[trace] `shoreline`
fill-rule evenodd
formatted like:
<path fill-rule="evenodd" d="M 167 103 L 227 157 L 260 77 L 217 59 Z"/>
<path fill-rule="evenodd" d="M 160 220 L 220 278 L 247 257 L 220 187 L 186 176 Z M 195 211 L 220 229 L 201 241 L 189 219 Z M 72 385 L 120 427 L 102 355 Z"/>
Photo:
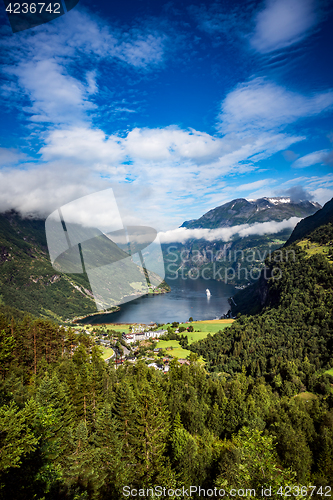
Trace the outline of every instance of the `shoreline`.
<path fill-rule="evenodd" d="M 197 320 L 190 322 L 189 321 L 181 322 L 179 323 L 188 324 L 208 323 L 213 324 L 231 324 L 236 320 L 233 318 L 227 318 L 223 319 L 217 319 L 201 320 Z M 129 323 L 125 322 L 117 323 L 109 322 L 107 323 L 98 323 L 99 326 L 104 325 L 113 326 L 111 325 L 118 326 L 124 325 L 128 326 L 135 325 L 140 325 L 151 326 L 151 324 L 149 323 L 137 322 L 131 322 Z M 85 325 L 89 325 L 93 326 L 92 324 L 88 323 Z"/>
<path fill-rule="evenodd" d="M 74 324 L 87 318 L 91 318 L 95 316 L 98 316 L 112 314 L 120 311 L 122 307 L 118 306 L 112 306 L 114 307 L 110 310 L 102 312 L 102 311 L 90 314 L 81 317 L 76 317 L 69 321 L 67 322 L 71 323 L 75 323 Z M 159 295 L 172 292 L 171 291 L 171 287 L 169 287 L 170 289 L 169 290 L 163 289 L 161 289 L 157 291 L 153 290 L 152 292 L 134 298 L 148 297 L 151 297 L 155 295 Z M 142 324 L 140 323 L 120 323 L 123 324 Z M 98 323 L 101 324 L 118 324 L 116 323 Z M 85 324 L 89 324 L 91 323 L 87 323 Z"/>

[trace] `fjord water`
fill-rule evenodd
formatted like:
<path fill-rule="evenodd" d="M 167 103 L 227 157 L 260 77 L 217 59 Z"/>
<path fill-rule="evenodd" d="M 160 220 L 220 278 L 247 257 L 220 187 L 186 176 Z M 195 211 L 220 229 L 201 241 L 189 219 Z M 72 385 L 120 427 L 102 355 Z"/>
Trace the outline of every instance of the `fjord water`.
<path fill-rule="evenodd" d="M 176 321 L 182 322 L 186 321 L 192 316 L 194 320 L 203 320 L 219 318 L 230 309 L 228 298 L 235 294 L 235 287 L 218 281 L 212 280 L 196 279 L 198 280 L 176 278 L 178 279 L 165 279 L 171 288 L 171 292 L 153 296 L 144 296 L 127 303 L 120 306 L 121 310 L 115 313 L 92 316 L 81 321 L 83 323 L 99 324 L 104 323 L 146 323 L 155 322 L 161 324 Z M 207 298 L 206 289 L 210 290 L 211 296 Z"/>

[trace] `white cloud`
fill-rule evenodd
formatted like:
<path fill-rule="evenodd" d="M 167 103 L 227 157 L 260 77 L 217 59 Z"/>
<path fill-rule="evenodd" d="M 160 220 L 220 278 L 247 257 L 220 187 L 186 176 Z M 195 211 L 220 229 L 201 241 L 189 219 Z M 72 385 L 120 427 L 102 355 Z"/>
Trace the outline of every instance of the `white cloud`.
<path fill-rule="evenodd" d="M 313 200 L 323 205 L 333 197 L 333 174 L 331 173 L 321 176 L 302 176 L 297 178 L 293 178 L 286 181 L 279 186 L 280 191 L 275 193 L 275 196 L 279 196 L 283 193 L 288 192 L 288 188 L 292 185 L 296 184 L 300 185 L 309 192 Z"/>
<path fill-rule="evenodd" d="M 139 178 L 155 188 L 162 185 L 171 192 L 175 193 L 185 191 L 189 196 L 197 194 L 197 190 L 203 187 L 208 191 L 212 185 L 222 186 L 224 182 L 221 177 L 231 174 L 251 172 L 257 168 L 256 164 L 260 159 L 268 157 L 275 153 L 302 139 L 302 137 L 291 137 L 284 134 L 262 134 L 258 137 L 249 137 L 241 140 L 231 135 L 221 138 L 216 138 L 205 133 L 193 130 L 182 130 L 174 126 L 161 129 L 142 129 L 136 128 L 129 132 L 126 137 L 111 136 L 107 137 L 102 130 L 78 127 L 53 131 L 45 138 L 45 144 L 40 151 L 45 162 L 61 158 L 77 162 L 81 165 L 90 165 L 91 169 L 112 175 L 123 173 L 123 182 L 126 178 L 134 180 Z"/>
<path fill-rule="evenodd" d="M 7 55 L 19 61 L 24 57 L 36 61 L 66 58 L 89 57 L 107 59 L 118 59 L 134 67 L 146 68 L 160 64 L 165 53 L 166 45 L 169 41 L 168 35 L 159 28 L 158 23 L 143 24 L 131 28 L 127 26 L 123 29 L 113 25 L 91 13 L 82 8 L 73 10 L 65 16 L 58 19 L 56 23 L 50 23 L 43 25 L 42 29 L 38 28 L 17 33 L 14 37 L 10 36 L 2 39 L 1 44 Z"/>
<path fill-rule="evenodd" d="M 128 35 L 128 40 L 124 40 L 116 49 L 114 55 L 120 59 L 133 66 L 139 68 L 144 68 L 150 65 L 156 65 L 162 62 L 164 57 L 165 47 L 166 35 L 160 35 L 152 34 L 144 35 L 140 33 L 136 37 L 132 38 Z"/>
<path fill-rule="evenodd" d="M 273 179 L 263 179 L 257 181 L 240 185 L 235 188 L 236 191 L 247 191 L 253 189 L 257 189 L 262 187 L 267 186 L 272 183 L 277 182 Z"/>
<path fill-rule="evenodd" d="M 32 166 L 19 177 L 18 173 L 3 172 L 2 182 L 8 194 L 3 199 L 4 208 L 14 207 L 24 212 L 37 210 L 39 206 L 50 212 L 59 206 L 87 193 L 117 184 L 116 194 L 129 182 L 132 187 L 131 197 L 124 193 L 124 206 L 129 220 L 136 217 L 148 218 L 152 226 L 158 228 L 177 225 L 190 214 L 191 218 L 201 215 L 205 211 L 233 197 L 226 183 L 226 176 L 254 171 L 259 160 L 287 147 L 292 143 L 303 138 L 291 137 L 285 134 L 264 134 L 243 138 L 231 134 L 218 138 L 196 130 L 183 130 L 174 126 L 161 129 L 133 129 L 124 137 L 113 135 L 107 136 L 102 130 L 82 127 L 60 128 L 49 132 L 40 151 L 44 165 Z M 270 180 L 264 180 L 243 184 L 237 190 L 248 191 L 266 187 L 271 193 Z"/>
<path fill-rule="evenodd" d="M 161 128 L 134 128 L 121 135 L 107 135 L 102 129 L 92 127 L 90 116 L 95 110 L 93 100 L 98 93 L 102 75 L 99 63 L 118 62 L 129 65 L 137 71 L 151 69 L 163 63 L 169 39 L 165 34 L 152 27 L 145 31 L 137 27 L 127 31 L 111 28 L 98 18 L 90 17 L 83 11 L 74 10 L 56 23 L 3 40 L 2 47 L 7 53 L 13 69 L 7 69 L 8 81 L 5 90 L 8 95 L 29 97 L 30 103 L 22 108 L 34 122 L 47 123 L 49 130 L 41 135 L 43 145 L 40 150 L 42 159 L 39 165 L 21 164 L 21 170 L 0 172 L 4 194 L 0 208 L 16 208 L 24 212 L 40 211 L 49 212 L 60 206 L 92 191 L 107 188 L 112 183 L 118 183 L 118 192 L 127 181 L 133 184 L 131 197 L 124 193 L 123 198 L 129 221 L 144 214 L 153 227 L 176 225 L 190 213 L 192 217 L 201 214 L 208 205 L 218 204 L 231 197 L 224 177 L 255 171 L 259 161 L 287 148 L 305 137 L 283 133 L 282 128 L 302 117 L 314 115 L 330 108 L 333 103 L 333 92 L 322 92 L 308 98 L 260 78 L 240 85 L 225 97 L 220 116 L 220 130 L 224 135 L 214 136 L 194 129 L 184 130 L 176 126 Z M 264 188 L 263 180 L 239 186 L 241 190 Z M 117 107 L 116 111 L 128 113 L 133 111 L 128 107 Z"/>
<path fill-rule="evenodd" d="M 174 156 L 180 159 L 193 159 L 198 162 L 204 159 L 214 158 L 221 150 L 221 139 L 216 139 L 208 134 L 193 130 L 187 131 L 181 130 L 176 127 L 168 127 L 163 129 L 140 129 L 136 128 L 129 132 L 125 142 L 127 152 L 134 157 L 149 160 L 167 160 Z"/>
<path fill-rule="evenodd" d="M 319 163 L 323 163 L 327 157 L 329 150 L 325 149 L 325 150 L 316 151 L 301 157 L 296 160 L 292 165 L 292 167 L 297 168 L 302 168 L 314 165 Z"/>
<path fill-rule="evenodd" d="M 87 13 L 82 9 L 75 9 L 52 24 L 43 25 L 43 29 L 28 30 L 3 38 L 0 43 L 0 47 L 6 58 L 2 67 L 2 71 L 7 80 L 1 87 L 2 95 L 8 98 L 8 105 L 16 105 L 18 100 L 21 108 L 32 122 L 72 125 L 89 121 L 89 114 L 95 107 L 91 99 L 93 95 L 98 93 L 98 74 L 96 67 L 101 62 L 117 62 L 122 65 L 127 65 L 136 70 L 150 70 L 163 63 L 169 38 L 167 34 L 160 32 L 158 28 L 150 25 L 122 30 L 111 26 L 96 16 Z M 22 107 L 22 102 L 27 96 L 31 102 L 31 106 Z M 79 74 L 77 63 L 88 69 L 83 74 Z"/>
<path fill-rule="evenodd" d="M 322 188 L 318 188 L 310 192 L 311 193 L 315 200 L 323 206 L 324 204 L 333 198 L 333 189 Z"/>
<path fill-rule="evenodd" d="M 215 167 L 220 169 L 220 171 L 231 172 L 234 170 L 239 171 L 251 171 L 251 165 L 255 169 L 253 165 L 263 159 L 270 157 L 275 153 L 288 147 L 292 144 L 304 140 L 305 136 L 295 136 L 279 133 L 272 131 L 267 133 L 263 131 L 256 134 L 242 134 L 241 132 L 237 134 L 227 134 L 223 137 L 222 142 L 225 151 L 231 148 L 231 151 L 221 155 L 217 162 L 215 163 Z M 244 169 L 247 165 L 248 170 Z"/>
<path fill-rule="evenodd" d="M 292 218 L 284 220 L 280 222 L 270 221 L 272 222 L 256 223 L 251 225 L 247 224 L 244 224 L 227 228 L 209 229 L 194 229 L 178 228 L 174 230 L 159 233 L 159 238 L 162 243 L 177 243 L 175 242 L 184 243 L 190 239 L 204 239 L 207 241 L 221 240 L 228 243 L 233 236 L 238 235 L 244 237 L 252 235 L 260 235 L 276 233 L 287 228 L 290 229 L 294 228 L 301 219 L 297 217 L 292 217 Z"/>
<path fill-rule="evenodd" d="M 0 184 L 2 188 L 2 192 L 0 200 L 0 213 L 13 208 L 24 214 L 30 214 L 35 213 L 41 215 L 47 215 L 60 206 L 68 202 L 85 195 L 92 191 L 105 188 L 101 179 L 92 178 L 86 168 L 79 167 L 68 162 L 52 162 L 43 167 L 31 164 L 29 170 L 20 168 L 0 170 Z M 89 177 L 89 183 L 86 182 Z"/>
<path fill-rule="evenodd" d="M 189 11 L 196 21 L 200 30 L 213 36 L 214 45 L 225 42 L 225 38 L 232 39 L 236 37 L 243 41 L 248 39 L 252 48 L 261 54 L 265 54 L 288 47 L 300 41 L 310 34 L 319 20 L 315 7 L 315 0 L 266 0 L 258 12 L 255 2 L 232 3 L 226 10 L 225 5 L 214 2 L 209 5 L 203 4 L 189 7 Z M 246 33 L 250 22 L 254 28 L 250 34 Z"/>
<path fill-rule="evenodd" d="M 26 159 L 26 155 L 20 152 L 15 149 L 4 148 L 0 147 L 0 166 L 6 166 L 17 163 L 22 160 Z"/>
<path fill-rule="evenodd" d="M 45 161 L 57 158 L 69 159 L 85 164 L 89 163 L 92 167 L 100 162 L 105 162 L 110 165 L 117 164 L 126 157 L 121 145 L 121 139 L 116 136 L 107 137 L 103 131 L 98 129 L 90 129 L 83 127 L 74 127 L 70 129 L 52 130 L 45 140 L 45 144 L 40 151 Z"/>
<path fill-rule="evenodd" d="M 265 8 L 257 14 L 255 30 L 251 38 L 251 44 L 255 50 L 261 53 L 267 53 L 287 47 L 302 40 L 308 33 L 311 28 L 317 23 L 317 17 L 315 11 L 315 4 L 314 0 L 267 0 Z"/>
<path fill-rule="evenodd" d="M 267 131 L 276 128 L 283 127 L 303 117 L 307 117 L 316 115 L 326 110 L 332 109 L 333 103 L 333 91 L 320 92 L 310 97 L 288 90 L 285 88 L 262 78 L 256 78 L 248 82 L 240 84 L 231 92 L 227 95 L 222 104 L 222 109 L 219 117 L 220 123 L 219 129 L 224 133 L 231 132 L 256 133 L 259 131 Z"/>
<path fill-rule="evenodd" d="M 102 177 L 86 163 L 81 165 L 74 161 L 64 159 L 49 162 L 45 165 L 30 165 L 29 170 L 20 168 L 0 170 L 0 183 L 2 190 L 2 194 L 0 198 L 0 213 L 7 210 L 15 209 L 24 214 L 37 214 L 43 216 L 47 216 L 58 208 L 88 194 L 112 187 L 118 202 L 124 224 L 129 225 L 134 225 L 138 224 L 151 226 L 158 230 L 179 225 L 179 221 L 183 219 L 189 208 L 189 201 L 179 199 L 180 191 L 185 189 L 186 179 L 177 176 L 177 171 L 171 172 L 158 181 L 151 179 L 144 171 L 138 182 L 131 184 L 125 184 L 126 171 L 120 172 L 115 169 L 114 173 Z M 169 194 L 173 181 L 177 186 L 176 191 Z M 200 216 L 205 200 L 195 213 Z M 192 186 L 192 192 L 199 193 L 199 186 Z"/>
<path fill-rule="evenodd" d="M 51 60 L 44 60 L 35 62 L 22 63 L 10 70 L 10 73 L 17 77 L 19 87 L 23 89 L 32 103 L 31 107 L 24 107 L 23 110 L 30 115 L 30 120 L 36 122 L 67 123 L 75 123 L 85 121 L 87 111 L 95 107 L 88 99 L 88 89 L 91 88 L 91 84 L 86 87 L 78 80 L 68 75 L 64 67 Z"/>

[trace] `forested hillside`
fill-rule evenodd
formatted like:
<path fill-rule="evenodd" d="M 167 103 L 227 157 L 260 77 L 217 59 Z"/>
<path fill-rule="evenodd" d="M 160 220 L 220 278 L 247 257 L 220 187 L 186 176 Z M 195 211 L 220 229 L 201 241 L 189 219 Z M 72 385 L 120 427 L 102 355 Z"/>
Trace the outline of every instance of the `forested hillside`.
<path fill-rule="evenodd" d="M 207 366 L 210 371 L 232 374 L 244 369 L 246 374 L 257 377 L 263 376 L 282 395 L 293 395 L 302 390 L 316 390 L 321 386 L 324 392 L 330 391 L 330 385 L 327 378 L 318 376 L 320 372 L 333 367 L 332 353 L 333 341 L 333 253 L 332 224 L 321 227 L 307 237 L 308 239 L 275 252 L 266 260 L 268 280 L 266 286 L 265 308 L 255 316 L 240 316 L 237 322 L 229 328 L 218 334 L 191 345 L 190 349 L 205 356 L 208 362 Z"/>
<path fill-rule="evenodd" d="M 295 271 L 291 274 L 287 263 L 280 263 L 286 274 L 279 285 L 272 284 L 271 306 L 255 318 L 242 317 L 222 333 L 189 347 L 194 351 L 201 352 L 208 360 L 209 373 L 197 362 L 195 352 L 191 356 L 189 367 L 172 360 L 167 374 L 148 367 L 143 361 L 125 364 L 116 368 L 101 359 L 99 348 L 92 345 L 89 335 L 75 333 L 51 322 L 34 318 L 11 308 L 1 308 L 0 319 L 0 498 L 22 500 L 33 498 L 48 500 L 121 499 L 130 487 L 139 497 L 150 498 L 147 488 L 185 489 L 188 496 L 190 486 L 197 485 L 207 491 L 217 489 L 216 498 L 227 497 L 231 489 L 252 488 L 258 497 L 262 487 L 272 487 L 273 494 L 292 491 L 295 498 L 305 497 L 322 498 L 333 482 L 333 397 L 330 377 L 322 372 L 331 366 L 331 297 L 332 276 L 326 256 L 309 256 L 298 247 Z M 196 498 L 212 496 L 192 490 L 190 497 Z M 300 290 L 305 303 L 299 302 Z M 242 492 L 232 498 L 243 498 Z"/>
<path fill-rule="evenodd" d="M 125 498 L 129 486 L 139 497 L 150 498 L 147 488 L 185 489 L 188 495 L 190 486 L 197 485 L 207 491 L 217 489 L 216 498 L 228 497 L 231 489 L 252 488 L 259 497 L 262 488 L 271 486 L 275 499 L 291 491 L 294 498 L 330 496 L 333 483 L 333 394 L 332 390 L 333 304 L 333 225 L 319 228 L 304 240 L 274 253 L 266 263 L 270 274 L 264 310 L 254 316 L 240 316 L 229 328 L 187 347 L 192 351 L 189 365 L 180 365 L 176 359 L 170 363 L 170 369 L 166 374 L 148 367 L 145 361 L 127 362 L 117 367 L 104 361 L 89 335 L 79 334 L 48 321 L 34 318 L 12 308 L 0 306 L 0 499 L 23 500 L 35 498 L 41 500 L 104 500 Z M 207 498 L 212 495 L 191 490 L 191 498 Z M 200 353 L 207 361 L 205 368 L 195 360 Z M 232 498 L 244 498 L 242 493 L 235 493 Z"/>
<path fill-rule="evenodd" d="M 16 307 L 21 310 L 25 310 L 42 317 L 56 320 L 61 322 L 67 319 L 87 314 L 92 314 L 97 311 L 95 303 L 86 274 L 69 275 L 55 271 L 50 262 L 47 247 L 45 233 L 45 220 L 19 217 L 21 216 L 13 211 L 5 214 L 0 214 L 0 303 Z"/>
<path fill-rule="evenodd" d="M 211 210 L 198 219 L 184 222 L 181 227 L 198 231 L 196 238 L 194 235 L 183 243 L 176 243 L 163 244 L 166 274 L 172 277 L 178 274 L 185 277 L 199 275 L 205 279 L 209 278 L 240 285 L 246 285 L 257 280 L 259 274 L 264 265 L 264 261 L 267 255 L 284 244 L 291 235 L 292 227 L 279 228 L 277 224 L 272 224 L 276 232 L 253 233 L 242 235 L 235 232 L 230 238 L 227 233 L 224 241 L 222 231 L 217 238 L 206 240 L 204 232 L 199 230 L 218 230 L 222 228 L 235 228 L 241 225 L 252 225 L 258 223 L 280 223 L 294 217 L 306 217 L 318 211 L 321 207 L 318 203 L 308 201 L 294 202 L 289 198 L 276 198 L 263 198 L 255 200 L 236 199 Z"/>
<path fill-rule="evenodd" d="M 51 264 L 45 234 L 45 221 L 41 219 L 23 218 L 14 211 L 0 214 L 0 304 L 12 306 L 43 318 L 52 319 L 60 323 L 69 322 L 76 317 L 91 315 L 97 312 L 97 308 L 88 277 L 85 272 L 80 273 L 60 272 L 67 267 L 61 267 L 61 258 L 67 259 L 69 255 L 65 252 L 56 260 L 54 268 Z M 123 268 L 113 272 L 113 283 L 103 280 L 103 283 L 108 291 L 106 301 L 99 295 L 99 302 L 110 312 L 118 310 L 119 289 L 122 297 L 140 292 L 143 279 L 143 271 L 138 267 L 126 267 L 125 263 Z M 100 262 L 109 263 L 111 258 L 117 253 L 128 256 L 102 234 L 96 246 L 95 239 L 85 243 L 85 255 L 92 256 Z M 150 279 L 157 288 L 149 291 L 153 293 L 164 293 L 170 290 L 169 286 L 154 273 L 150 273 Z"/>
<path fill-rule="evenodd" d="M 286 247 L 287 246 L 298 240 L 303 238 L 313 231 L 319 226 L 328 224 L 333 222 L 333 199 L 332 199 L 324 205 L 321 209 L 311 216 L 307 217 L 299 222 L 294 229 L 290 237 L 286 243 Z"/>

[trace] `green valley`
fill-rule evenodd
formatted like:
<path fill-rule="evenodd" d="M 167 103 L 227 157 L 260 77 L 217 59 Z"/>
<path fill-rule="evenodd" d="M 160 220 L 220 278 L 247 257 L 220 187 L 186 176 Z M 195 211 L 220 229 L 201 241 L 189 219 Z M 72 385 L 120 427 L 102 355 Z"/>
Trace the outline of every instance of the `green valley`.
<path fill-rule="evenodd" d="M 42 498 L 46 500 L 105 500 L 122 498 L 125 484 L 134 490 L 154 488 L 156 484 L 182 489 L 198 483 L 202 489 L 217 488 L 225 492 L 249 488 L 259 494 L 263 485 L 271 488 L 274 496 L 290 487 L 297 492 L 302 486 L 304 495 L 319 499 L 333 479 L 333 370 L 332 359 L 333 305 L 332 224 L 317 228 L 303 239 L 275 252 L 266 261 L 266 271 L 258 284 L 236 294 L 251 302 L 260 292 L 262 301 L 256 315 L 239 314 L 236 320 L 193 321 L 153 326 L 149 328 L 165 328 L 168 339 L 138 341 L 131 346 L 125 344 L 122 332 L 131 332 L 135 325 L 78 325 L 74 330 L 5 306 L 0 306 L 0 450 L 0 489 L 3 499 Z M 193 492 L 192 498 L 200 499 L 198 492 Z M 175 357 L 188 359 L 179 363 Z"/>
<path fill-rule="evenodd" d="M 0 303 L 24 310 L 43 318 L 49 318 L 61 323 L 71 322 L 76 318 L 95 314 L 97 309 L 88 278 L 86 273 L 69 274 L 56 269 L 58 261 L 52 266 L 49 257 L 45 233 L 45 224 L 43 219 L 23 218 L 17 213 L 13 211 L 0 215 Z M 119 296 L 118 287 L 122 292 L 123 296 L 134 294 L 141 291 L 142 274 L 138 268 L 127 272 L 128 283 L 124 278 L 121 271 L 114 275 L 115 298 Z M 100 237 L 97 258 L 103 262 L 109 254 L 111 242 L 105 237 Z M 171 289 L 163 282 L 158 286 L 149 292 L 153 294 L 165 293 Z M 86 244 L 87 255 L 96 255 L 96 246 L 91 248 Z M 161 280 L 152 272 L 151 277 L 155 284 Z M 109 313 L 120 308 L 116 305 L 108 309 Z M 108 287 L 108 296 L 113 294 Z M 66 259 L 66 251 L 62 258 Z M 104 283 L 107 288 L 109 283 Z"/>

